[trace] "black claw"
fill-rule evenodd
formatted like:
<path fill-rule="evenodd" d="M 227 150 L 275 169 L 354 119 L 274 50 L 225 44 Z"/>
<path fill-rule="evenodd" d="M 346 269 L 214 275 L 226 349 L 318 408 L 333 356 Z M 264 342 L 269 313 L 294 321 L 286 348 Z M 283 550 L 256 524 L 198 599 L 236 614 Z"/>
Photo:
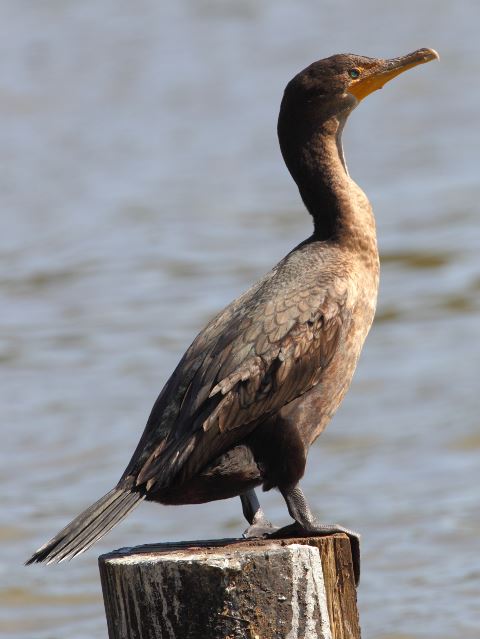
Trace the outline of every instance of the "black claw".
<path fill-rule="evenodd" d="M 324 536 L 341 532 L 345 534 L 349 537 L 352 559 L 352 566 L 354 575 L 355 585 L 358 586 L 360 581 L 360 567 L 361 563 L 360 558 L 360 534 L 337 525 L 328 526 L 320 524 L 307 528 L 300 526 L 298 523 L 294 523 L 277 529 L 270 534 L 267 534 L 268 538 L 277 539 L 293 537 L 297 537 Z"/>
<path fill-rule="evenodd" d="M 361 563 L 360 556 L 361 558 L 360 547 L 360 538 L 358 535 L 354 535 L 346 533 L 349 536 L 352 559 L 352 565 L 354 574 L 355 584 L 358 588 L 360 581 Z"/>

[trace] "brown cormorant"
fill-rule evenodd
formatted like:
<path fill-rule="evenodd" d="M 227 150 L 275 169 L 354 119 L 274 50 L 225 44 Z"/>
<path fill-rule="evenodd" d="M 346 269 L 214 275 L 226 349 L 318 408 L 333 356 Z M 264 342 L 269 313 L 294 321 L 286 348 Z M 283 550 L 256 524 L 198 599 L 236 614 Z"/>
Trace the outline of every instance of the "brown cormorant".
<path fill-rule="evenodd" d="M 310 510 L 299 483 L 304 473 L 308 449 L 326 426 L 347 391 L 376 309 L 379 268 L 374 216 L 367 197 L 348 174 L 340 139 L 347 117 L 362 99 L 405 70 L 439 57 L 432 49 L 421 49 L 402 57 L 386 60 L 347 54 L 335 55 L 311 64 L 288 83 L 282 100 L 278 124 L 278 136 L 283 157 L 314 223 L 314 233 L 290 252 L 269 273 L 212 319 L 190 346 L 155 402 L 142 437 L 118 485 L 86 510 L 34 554 L 26 563 L 68 560 L 91 546 L 144 499 L 165 504 L 190 504 L 240 496 L 245 517 L 250 524 L 245 536 L 259 536 L 275 530 L 263 516 L 254 488 L 279 489 L 296 524 L 282 530 L 295 534 L 325 534 L 345 530 L 358 545 L 357 535 L 337 525 L 320 524 Z"/>

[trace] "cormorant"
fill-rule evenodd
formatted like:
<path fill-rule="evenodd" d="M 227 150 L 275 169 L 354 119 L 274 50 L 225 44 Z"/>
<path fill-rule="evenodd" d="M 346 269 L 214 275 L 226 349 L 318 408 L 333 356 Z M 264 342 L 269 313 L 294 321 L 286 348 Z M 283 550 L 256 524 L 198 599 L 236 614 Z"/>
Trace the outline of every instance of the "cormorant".
<path fill-rule="evenodd" d="M 282 155 L 314 224 L 313 234 L 290 252 L 270 272 L 212 319 L 189 347 L 157 399 L 139 443 L 118 484 L 31 556 L 27 564 L 45 561 L 49 563 L 69 559 L 90 547 L 144 499 L 165 504 L 201 503 L 239 495 L 248 525 L 245 536 L 261 536 L 275 530 L 263 515 L 254 488 L 279 489 L 296 524 L 281 530 L 295 534 L 325 534 L 344 530 L 359 547 L 356 534 L 337 525 L 320 524 L 310 510 L 299 483 L 304 473 L 308 449 L 326 426 L 347 391 L 375 312 L 379 274 L 379 266 L 374 217 L 367 197 L 349 175 L 342 150 L 341 136 L 347 117 L 362 99 L 405 70 L 439 57 L 433 49 L 421 49 L 402 57 L 386 60 L 347 54 L 334 55 L 309 65 L 287 84 L 280 108 L 278 134 Z"/>

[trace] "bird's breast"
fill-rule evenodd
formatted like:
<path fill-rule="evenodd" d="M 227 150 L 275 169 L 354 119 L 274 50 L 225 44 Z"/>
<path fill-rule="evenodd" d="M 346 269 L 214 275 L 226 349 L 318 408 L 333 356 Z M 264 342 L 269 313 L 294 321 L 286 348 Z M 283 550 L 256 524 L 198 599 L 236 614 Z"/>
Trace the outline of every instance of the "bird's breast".
<path fill-rule="evenodd" d="M 379 280 L 378 255 L 372 254 L 367 262 L 364 255 L 350 255 L 345 260 L 345 265 L 342 276 L 332 283 L 339 293 L 343 288 L 344 302 L 342 331 L 334 355 L 320 375 L 318 384 L 286 406 L 280 412 L 282 417 L 296 424 L 306 448 L 321 434 L 340 404 L 351 383 L 362 348 L 373 321 L 375 313 Z"/>

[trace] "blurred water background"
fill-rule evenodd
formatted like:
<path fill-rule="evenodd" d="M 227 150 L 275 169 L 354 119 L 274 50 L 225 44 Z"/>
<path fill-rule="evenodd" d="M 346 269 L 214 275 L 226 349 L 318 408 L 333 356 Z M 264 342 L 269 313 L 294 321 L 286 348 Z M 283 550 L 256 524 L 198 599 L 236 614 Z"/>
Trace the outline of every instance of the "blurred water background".
<path fill-rule="evenodd" d="M 425 46 L 438 48 L 443 61 L 412 70 L 367 99 L 352 116 L 343 140 L 351 174 L 367 192 L 376 210 L 383 267 L 378 314 L 350 393 L 331 425 L 311 451 L 304 488 L 323 520 L 338 521 L 363 533 L 363 576 L 358 598 L 364 638 L 372 639 L 478 639 L 480 632 L 480 558 L 479 539 L 480 431 L 478 409 L 480 257 L 479 211 L 480 3 L 470 0 L 379 2 L 256 0 L 113 1 L 21 0 L 0 3 L 0 183 L 2 218 L 0 241 L 0 347 L 2 412 L 0 454 L 0 634 L 17 639 L 104 638 L 106 633 L 96 558 L 102 551 L 139 543 L 238 535 L 245 527 L 238 499 L 196 507 L 142 506 L 90 552 L 66 566 L 23 568 L 26 557 L 75 515 L 116 483 L 137 441 L 155 397 L 187 345 L 206 321 L 310 233 L 311 223 L 277 149 L 276 118 L 284 84 L 312 60 L 341 51 L 389 58 Z M 271 492 L 262 497 L 270 518 L 279 524 L 289 521 L 281 497 Z"/>

